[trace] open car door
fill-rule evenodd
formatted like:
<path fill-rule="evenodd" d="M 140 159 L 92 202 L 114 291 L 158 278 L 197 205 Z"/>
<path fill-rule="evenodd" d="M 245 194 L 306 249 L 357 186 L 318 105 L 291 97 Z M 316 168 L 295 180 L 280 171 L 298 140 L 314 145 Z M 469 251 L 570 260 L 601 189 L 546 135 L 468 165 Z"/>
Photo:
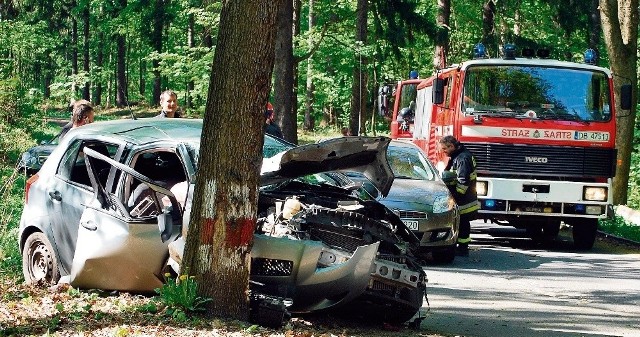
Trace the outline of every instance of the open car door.
<path fill-rule="evenodd" d="M 180 233 L 182 212 L 181 208 L 173 193 L 162 185 L 137 172 L 128 166 L 115 161 L 91 149 L 85 149 L 86 163 L 95 197 L 86 207 L 79 224 L 78 239 L 68 282 L 75 287 L 106 289 L 129 291 L 152 291 L 162 285 L 162 271 L 168 255 L 167 245 Z M 107 191 L 97 178 L 98 173 L 95 168 L 98 160 L 108 163 L 121 174 L 129 174 L 154 191 L 151 207 L 155 207 L 157 211 L 145 216 L 133 216 L 122 200 L 116 195 Z M 165 206 L 161 200 L 163 196 L 169 199 L 171 206 Z"/>

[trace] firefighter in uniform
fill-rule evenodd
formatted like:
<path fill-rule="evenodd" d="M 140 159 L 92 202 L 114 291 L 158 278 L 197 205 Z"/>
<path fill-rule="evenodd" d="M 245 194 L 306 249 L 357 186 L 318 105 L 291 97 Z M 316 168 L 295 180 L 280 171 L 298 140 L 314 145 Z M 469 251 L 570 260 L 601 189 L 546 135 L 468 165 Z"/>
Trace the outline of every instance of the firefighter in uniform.
<path fill-rule="evenodd" d="M 458 204 L 460 213 L 460 221 L 458 241 L 456 250 L 456 254 L 460 256 L 468 256 L 468 245 L 470 241 L 470 221 L 475 219 L 476 214 L 480 207 L 476 191 L 476 182 L 477 176 L 475 159 L 469 150 L 454 137 L 450 135 L 444 137 L 439 140 L 439 149 L 448 155 L 449 159 L 444 171 L 451 171 L 456 174 L 456 179 L 451 180 L 449 187 L 457 204 Z"/>

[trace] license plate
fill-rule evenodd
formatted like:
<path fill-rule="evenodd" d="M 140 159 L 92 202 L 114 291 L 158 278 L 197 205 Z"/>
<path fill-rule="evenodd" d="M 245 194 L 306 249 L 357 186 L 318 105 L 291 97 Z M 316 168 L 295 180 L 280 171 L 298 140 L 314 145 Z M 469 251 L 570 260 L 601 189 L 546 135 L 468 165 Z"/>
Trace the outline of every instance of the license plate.
<path fill-rule="evenodd" d="M 411 230 L 415 230 L 417 231 L 419 229 L 418 222 L 417 220 L 402 220 L 405 225 Z"/>

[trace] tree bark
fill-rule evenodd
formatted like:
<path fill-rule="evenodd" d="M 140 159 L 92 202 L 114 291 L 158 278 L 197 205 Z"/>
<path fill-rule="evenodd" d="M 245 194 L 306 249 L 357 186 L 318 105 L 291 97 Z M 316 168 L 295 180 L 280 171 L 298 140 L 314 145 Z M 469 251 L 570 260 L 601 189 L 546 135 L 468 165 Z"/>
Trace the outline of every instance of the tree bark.
<path fill-rule="evenodd" d="M 495 21 L 496 8 L 495 4 L 493 0 L 489 0 L 483 5 L 482 12 L 482 20 L 483 24 L 482 35 L 482 42 L 486 47 L 489 54 L 493 48 L 498 49 L 496 38 Z"/>
<path fill-rule="evenodd" d="M 220 23 L 205 112 L 200 155 L 198 163 L 198 183 L 196 184 L 182 270 L 198 278 L 198 295 L 213 299 L 207 306 L 207 314 L 247 321 L 249 313 L 248 284 L 251 248 L 257 213 L 259 175 L 262 159 L 264 112 L 270 90 L 275 48 L 276 22 L 277 13 L 284 0 L 263 0 L 257 1 L 229 0 L 222 3 Z"/>
<path fill-rule="evenodd" d="M 304 129 L 307 131 L 313 130 L 314 126 L 313 109 L 314 97 L 314 93 L 315 89 L 313 81 L 313 58 L 310 56 L 307 60 L 306 92 L 305 97 Z M 309 0 L 308 7 L 308 28 L 310 32 L 315 26 L 315 14 L 313 10 L 314 0 Z M 309 41 L 309 45 L 312 45 L 311 41 Z M 312 39 L 311 37 L 308 39 Z"/>
<path fill-rule="evenodd" d="M 589 48 L 594 49 L 599 60 L 600 59 L 599 54 L 600 56 L 599 46 L 601 41 L 601 35 L 600 33 L 602 30 L 600 15 L 598 4 L 599 0 L 590 0 L 590 3 L 589 10 L 590 8 L 588 28 L 589 36 Z"/>
<path fill-rule="evenodd" d="M 449 48 L 449 32 L 450 26 L 449 26 L 451 11 L 451 0 L 437 0 L 438 5 L 436 22 L 437 28 L 435 43 L 435 48 L 433 64 L 436 69 L 441 69 L 446 67 L 446 59 Z"/>
<path fill-rule="evenodd" d="M 610 66 L 614 76 L 614 88 L 617 95 L 615 103 L 617 115 L 617 124 L 616 145 L 618 149 L 616 176 L 613 181 L 613 204 L 626 204 L 627 200 L 628 186 L 636 113 L 637 91 L 637 69 L 638 9 L 639 0 L 600 0 L 601 19 L 605 42 L 610 62 Z M 628 111 L 621 111 L 620 106 L 619 93 L 622 84 L 632 84 L 632 108 Z"/>
<path fill-rule="evenodd" d="M 366 70 L 366 66 L 368 61 L 366 55 L 362 55 L 361 47 L 365 46 L 367 42 L 367 27 L 368 5 L 368 0 L 358 0 L 357 5 L 356 39 L 356 52 L 355 65 L 353 69 L 353 79 L 351 91 L 350 111 L 349 128 L 352 135 L 359 135 L 363 134 L 365 130 L 364 126 L 366 118 L 367 102 L 367 83 L 368 78 Z"/>
<path fill-rule="evenodd" d="M 165 5 L 163 0 L 155 0 L 153 6 L 152 24 L 151 41 L 152 48 L 158 53 L 162 52 L 163 33 L 165 12 L 164 7 Z M 160 70 L 159 71 L 160 62 L 157 58 L 152 61 L 153 71 L 153 95 L 151 102 L 153 106 L 159 105 L 160 95 L 162 91 L 162 84 Z"/>
<path fill-rule="evenodd" d="M 292 107 L 292 102 L 294 83 L 293 30 L 293 0 L 285 0 L 283 5 L 280 9 L 278 15 L 275 48 L 274 81 L 274 88 L 273 103 L 276 119 L 276 123 L 281 127 L 284 138 L 288 141 L 294 143 L 298 143 L 297 134 L 297 120 L 295 111 Z"/>
<path fill-rule="evenodd" d="M 84 37 L 83 45 L 83 70 L 87 77 L 90 72 L 90 14 L 89 1 L 84 6 L 82 13 L 83 13 L 83 39 Z M 90 87 L 90 82 L 91 81 L 87 80 L 84 85 L 83 89 L 83 93 L 82 97 L 86 100 L 91 100 Z"/>
<path fill-rule="evenodd" d="M 116 103 L 115 101 L 117 107 L 121 108 L 127 105 L 128 90 L 127 86 L 126 75 L 126 41 L 125 36 L 121 34 L 116 34 L 116 41 L 117 50 L 116 59 Z"/>

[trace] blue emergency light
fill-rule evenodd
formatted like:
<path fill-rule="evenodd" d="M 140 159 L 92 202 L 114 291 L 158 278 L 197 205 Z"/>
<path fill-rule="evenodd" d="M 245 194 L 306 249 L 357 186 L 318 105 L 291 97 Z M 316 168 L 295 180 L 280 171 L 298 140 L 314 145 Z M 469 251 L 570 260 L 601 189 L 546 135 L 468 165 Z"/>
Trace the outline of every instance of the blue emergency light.
<path fill-rule="evenodd" d="M 514 60 L 515 58 L 515 56 L 516 46 L 512 44 L 505 44 L 503 47 L 503 58 L 506 60 Z"/>
<path fill-rule="evenodd" d="M 473 57 L 476 59 L 481 58 L 485 58 L 486 56 L 486 50 L 485 46 L 481 43 L 479 43 L 475 45 L 473 49 Z"/>
<path fill-rule="evenodd" d="M 597 55 L 594 49 L 589 48 L 591 49 L 587 49 L 584 53 L 584 62 L 587 64 L 595 65 L 597 60 Z"/>
<path fill-rule="evenodd" d="M 419 76 L 417 71 L 415 70 L 411 70 L 409 74 L 409 78 L 412 79 L 418 79 L 418 75 Z"/>
<path fill-rule="evenodd" d="M 485 202 L 485 207 L 490 209 L 495 207 L 496 205 L 495 200 L 491 199 L 486 199 Z"/>

